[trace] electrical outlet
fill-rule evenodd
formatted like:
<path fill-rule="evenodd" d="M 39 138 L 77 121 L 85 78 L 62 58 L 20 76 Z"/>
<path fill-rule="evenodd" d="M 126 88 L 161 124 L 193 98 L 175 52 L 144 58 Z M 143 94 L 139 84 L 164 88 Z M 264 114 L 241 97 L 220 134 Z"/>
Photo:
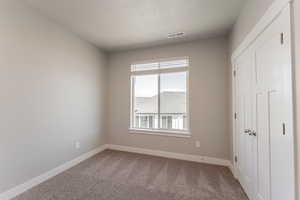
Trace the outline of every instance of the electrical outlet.
<path fill-rule="evenodd" d="M 197 147 L 195 148 L 200 148 L 200 141 L 196 141 L 195 146 Z"/>
<path fill-rule="evenodd" d="M 76 149 L 80 149 L 81 145 L 79 141 L 76 141 L 75 143 L 75 147 Z"/>

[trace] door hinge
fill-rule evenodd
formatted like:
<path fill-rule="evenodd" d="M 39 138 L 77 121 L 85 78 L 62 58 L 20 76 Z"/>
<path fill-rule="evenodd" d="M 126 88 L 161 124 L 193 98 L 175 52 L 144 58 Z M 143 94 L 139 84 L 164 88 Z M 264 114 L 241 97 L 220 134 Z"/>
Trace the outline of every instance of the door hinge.
<path fill-rule="evenodd" d="M 237 119 L 237 113 L 234 113 L 234 119 Z"/>
<path fill-rule="evenodd" d="M 239 161 L 238 160 L 236 155 L 234 158 L 235 162 Z"/>
<path fill-rule="evenodd" d="M 280 35 L 281 39 L 280 38 L 281 42 L 282 46 L 284 43 L 284 33 L 281 33 L 281 37 Z"/>
<path fill-rule="evenodd" d="M 286 136 L 286 124 L 284 122 L 282 125 L 283 132 L 282 130 L 284 136 L 285 134 Z"/>

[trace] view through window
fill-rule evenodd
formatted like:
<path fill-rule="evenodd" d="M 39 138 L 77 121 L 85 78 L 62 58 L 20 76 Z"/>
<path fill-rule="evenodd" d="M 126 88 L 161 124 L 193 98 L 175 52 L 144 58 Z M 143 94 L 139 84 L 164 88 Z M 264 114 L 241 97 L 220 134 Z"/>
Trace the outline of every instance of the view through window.
<path fill-rule="evenodd" d="M 140 64 L 135 64 L 131 66 L 131 120 L 131 128 L 136 129 L 180 131 L 184 133 L 188 133 L 188 104 L 187 100 L 188 82 L 188 59 L 174 59 L 165 61 L 144 63 Z"/>

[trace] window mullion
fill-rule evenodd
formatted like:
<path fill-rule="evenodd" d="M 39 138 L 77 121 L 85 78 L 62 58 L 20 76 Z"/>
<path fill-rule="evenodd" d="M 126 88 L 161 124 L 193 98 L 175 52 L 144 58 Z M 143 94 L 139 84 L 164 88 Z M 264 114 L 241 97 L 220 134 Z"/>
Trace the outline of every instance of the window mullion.
<path fill-rule="evenodd" d="M 158 128 L 160 129 L 161 128 L 160 115 L 160 81 L 161 83 L 160 78 L 160 74 L 158 74 Z"/>
<path fill-rule="evenodd" d="M 161 75 L 162 74 L 158 73 L 158 129 L 161 129 L 160 116 L 160 102 L 161 104 L 160 99 L 160 94 L 161 84 L 160 86 L 161 82 Z M 159 70 L 160 68 L 160 61 L 159 63 Z"/>
<path fill-rule="evenodd" d="M 132 92 L 131 99 L 131 120 L 132 118 L 131 123 L 131 127 L 136 127 L 137 124 L 136 119 L 134 112 L 135 106 L 135 76 L 131 76 L 131 94 Z"/>

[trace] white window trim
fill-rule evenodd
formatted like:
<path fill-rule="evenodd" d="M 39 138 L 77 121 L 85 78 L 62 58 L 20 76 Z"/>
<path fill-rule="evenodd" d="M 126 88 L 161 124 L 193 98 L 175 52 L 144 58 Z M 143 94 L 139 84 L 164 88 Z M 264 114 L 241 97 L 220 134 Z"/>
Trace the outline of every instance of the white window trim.
<path fill-rule="evenodd" d="M 129 128 L 129 133 L 132 134 L 140 134 L 153 135 L 164 136 L 173 137 L 171 136 L 185 138 L 189 138 L 193 135 L 188 131 L 178 130 L 174 130 L 156 129 L 143 129 L 133 128 Z"/>
<path fill-rule="evenodd" d="M 163 136 L 169 136 L 189 138 L 192 135 L 190 131 L 190 120 L 189 97 L 189 74 L 190 62 L 189 57 L 177 57 L 173 58 L 166 58 L 162 59 L 139 62 L 132 63 L 130 66 L 130 85 L 131 83 L 130 92 L 130 116 L 129 129 L 129 133 L 138 134 L 158 135 Z M 175 73 L 177 72 L 186 72 L 186 99 L 187 121 L 187 130 L 172 130 L 157 128 L 159 129 L 143 129 L 135 128 L 133 127 L 134 119 L 134 111 L 133 113 L 134 105 L 134 76 L 145 75 L 156 74 L 171 73 Z M 140 71 L 136 71 L 132 72 L 131 70 L 131 66 L 133 65 L 140 64 L 145 64 L 151 62 L 157 62 L 159 63 L 164 61 L 173 60 L 178 60 L 181 59 L 187 59 L 189 62 L 188 67 L 168 68 L 164 69 L 160 69 Z M 158 115 L 160 115 L 160 95 L 158 95 Z M 158 77 L 158 91 L 160 91 L 160 74 Z M 158 120 L 158 127 L 160 127 L 160 120 Z"/>
<path fill-rule="evenodd" d="M 185 60 L 183 59 L 189 60 L 189 57 L 187 56 L 183 56 L 179 57 L 171 57 L 156 59 L 152 59 L 139 61 L 131 63 L 131 64 L 130 68 L 133 65 L 144 64 L 151 63 L 162 62 L 176 60 Z"/>

